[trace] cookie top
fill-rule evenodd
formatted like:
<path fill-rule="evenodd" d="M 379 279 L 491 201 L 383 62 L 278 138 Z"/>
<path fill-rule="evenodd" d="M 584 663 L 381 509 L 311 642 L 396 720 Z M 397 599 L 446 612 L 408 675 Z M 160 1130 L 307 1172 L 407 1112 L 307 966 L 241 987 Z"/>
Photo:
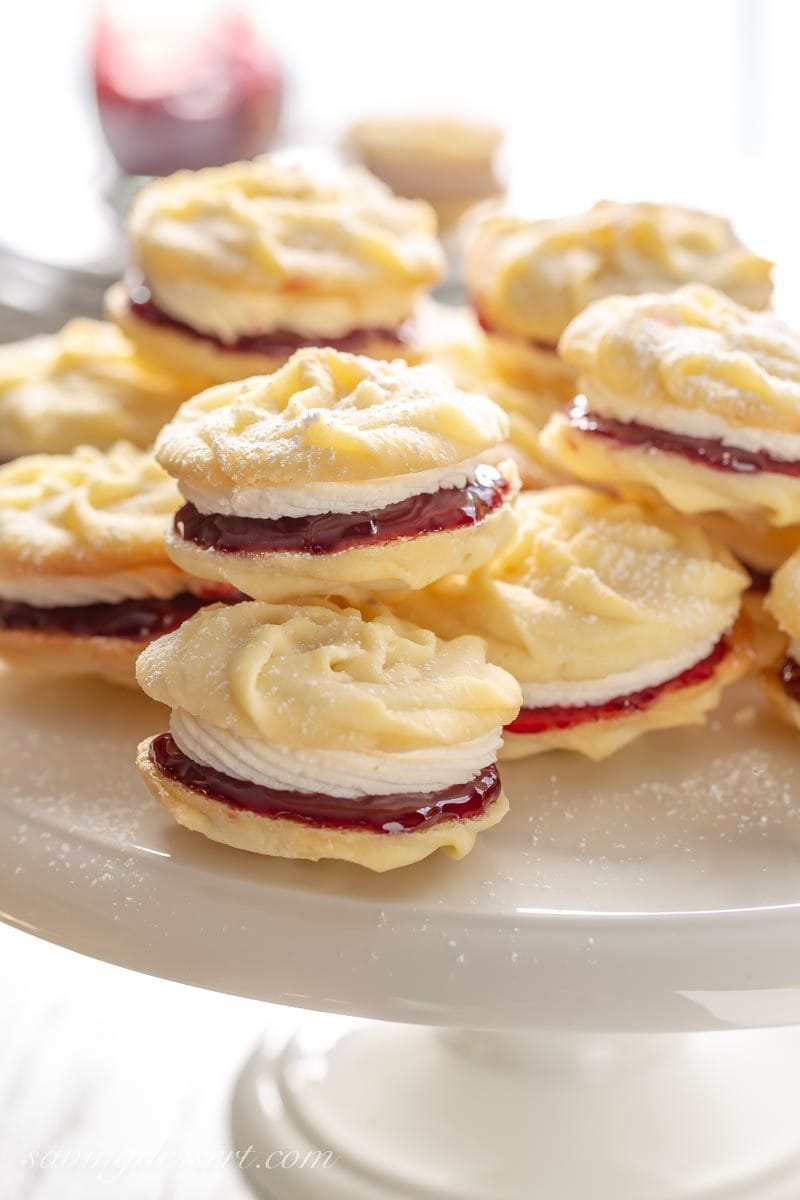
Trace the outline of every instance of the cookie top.
<path fill-rule="evenodd" d="M 800 639 L 800 549 L 789 557 L 773 575 L 769 592 L 765 603 L 767 608 L 775 618 L 782 631 L 794 640 Z"/>
<path fill-rule="evenodd" d="M 460 391 L 442 369 L 432 365 L 410 366 L 398 361 L 388 363 L 322 348 L 300 350 L 274 374 L 212 388 L 186 403 L 157 439 L 156 458 L 177 479 L 183 493 L 206 511 L 259 515 L 252 507 L 262 490 L 302 488 L 305 494 L 331 486 L 330 506 L 319 511 L 349 511 L 335 504 L 344 486 L 385 481 L 400 476 L 409 476 L 410 495 L 441 487 L 441 472 L 461 468 L 501 441 L 508 431 L 504 412 L 486 397 Z M 379 505 L 366 504 L 352 512 Z"/>
<path fill-rule="evenodd" d="M 115 326 L 103 322 L 80 318 L 71 321 L 56 334 L 36 337 L 0 347 L 0 458 L 11 458 L 30 453 L 67 453 L 80 443 L 106 449 L 117 440 L 127 440 L 142 448 L 151 444 L 161 428 L 184 400 L 206 385 L 202 379 L 177 376 L 139 357 L 133 346 Z"/>
<path fill-rule="evenodd" d="M 139 657 L 137 680 L 148 695 L 213 727 L 248 739 L 262 738 L 285 746 L 392 753 L 455 745 L 478 738 L 514 718 L 520 704 L 519 687 L 507 673 L 486 663 L 483 643 L 475 636 L 448 642 L 385 611 L 348 608 L 322 602 L 302 606 L 276 605 L 254 601 L 232 606 L 212 606 L 201 611 L 174 632 L 157 640 Z"/>
<path fill-rule="evenodd" d="M 755 313 L 709 287 L 693 283 L 666 295 L 614 296 L 594 302 L 569 325 L 558 347 L 563 359 L 580 372 L 579 383 L 589 399 L 590 407 L 601 413 L 702 437 L 734 436 L 736 444 L 748 447 L 742 436 L 748 430 L 800 434 L 800 336 L 769 313 Z M 788 443 L 786 458 L 800 457 Z"/>
<path fill-rule="evenodd" d="M 490 565 L 465 578 L 451 578 L 405 600 L 398 611 L 449 638 L 468 631 L 486 638 L 488 658 L 511 672 L 521 683 L 556 684 L 600 681 L 654 664 L 703 657 L 732 625 L 749 578 L 726 551 L 714 545 L 697 526 L 664 509 L 648 509 L 577 485 L 525 493 L 515 502 L 521 527 L 517 541 Z"/>
<path fill-rule="evenodd" d="M 105 453 L 83 445 L 68 455 L 38 455 L 21 458 L 0 468 L 0 572 L 5 580 L 24 576 L 98 574 L 131 570 L 141 566 L 169 564 L 163 537 L 181 500 L 175 485 L 149 454 L 124 443 L 118 443 Z"/>
<path fill-rule="evenodd" d="M 226 330 L 225 313 L 205 313 L 204 306 L 211 296 L 218 307 L 230 306 L 233 333 L 248 312 L 261 328 L 294 328 L 299 317 L 331 335 L 339 322 L 377 326 L 397 324 L 407 315 L 418 290 L 434 283 L 442 273 L 444 259 L 436 238 L 436 217 L 426 203 L 399 198 L 362 168 L 316 170 L 264 156 L 253 161 L 176 174 L 147 185 L 135 196 L 128 219 L 135 261 L 143 273 L 155 301 L 170 314 L 202 330 L 207 322 L 221 336 Z M 268 308 L 263 293 L 284 298 L 280 306 Z"/>
<path fill-rule="evenodd" d="M 705 282 L 755 310 L 768 306 L 771 297 L 770 262 L 752 253 L 740 242 L 727 220 L 707 213 L 667 205 L 646 203 L 623 204 L 603 201 L 584 214 L 563 219 L 530 221 L 500 216 L 488 219 L 479 229 L 466 259 L 467 283 L 477 309 L 490 327 L 525 338 L 555 343 L 568 323 L 591 301 L 616 293 L 666 292 L 688 282 Z"/>

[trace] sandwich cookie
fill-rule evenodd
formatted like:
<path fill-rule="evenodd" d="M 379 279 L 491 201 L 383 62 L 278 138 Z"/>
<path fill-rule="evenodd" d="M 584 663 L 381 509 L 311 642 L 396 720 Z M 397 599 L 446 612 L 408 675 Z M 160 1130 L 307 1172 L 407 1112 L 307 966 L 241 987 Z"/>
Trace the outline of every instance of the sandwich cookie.
<path fill-rule="evenodd" d="M 768 313 L 754 313 L 706 286 L 690 285 L 665 296 L 611 297 L 591 305 L 566 330 L 559 345 L 563 358 L 579 372 L 579 394 L 568 415 L 556 414 L 543 432 L 542 441 L 548 451 L 579 478 L 645 496 L 658 496 L 685 514 L 721 513 L 741 520 L 781 527 L 800 523 L 800 336 Z"/>
<path fill-rule="evenodd" d="M 136 671 L 144 692 L 171 708 L 170 730 L 141 744 L 137 763 L 149 789 L 179 823 L 214 840 L 260 854 L 299 859 L 338 859 L 383 871 L 413 863 L 441 848 L 457 859 L 470 852 L 479 833 L 497 823 L 508 809 L 495 763 L 502 725 L 513 718 L 521 700 L 517 683 L 504 671 L 486 663 L 482 643 L 475 637 L 447 642 L 382 610 L 362 611 L 321 602 L 289 606 L 257 602 L 207 608 L 142 653 Z"/>
<path fill-rule="evenodd" d="M 414 354 L 414 319 L 418 299 L 440 279 L 444 255 L 437 241 L 435 213 L 423 202 L 401 199 L 360 167 L 321 171 L 266 156 L 253 161 L 176 174 L 147 185 L 135 196 L 127 222 L 135 266 L 107 295 L 107 313 L 148 356 L 182 371 L 189 370 L 219 382 L 273 371 L 301 347 L 324 345 L 385 359 Z"/>
<path fill-rule="evenodd" d="M 749 670 L 752 655 L 744 626 L 736 623 L 749 577 L 725 550 L 714 545 L 699 528 L 667 510 L 651 510 L 581 487 L 564 487 L 524 494 L 515 502 L 521 526 L 516 542 L 488 566 L 466 577 L 450 578 L 406 599 L 397 611 L 447 637 L 469 632 L 485 639 L 488 659 L 512 673 L 521 685 L 524 706 L 507 726 L 502 757 L 513 758 L 557 748 L 574 750 L 601 760 L 647 731 L 699 723 L 718 702 L 723 687 Z"/>
<path fill-rule="evenodd" d="M 215 387 L 188 402 L 160 435 L 155 450 L 159 462 L 176 480 L 185 500 L 166 542 L 171 559 L 182 569 L 201 578 L 228 583 L 253 598 L 276 601 L 305 596 L 331 595 L 354 598 L 423 586 L 452 571 L 469 570 L 487 561 L 514 536 L 516 525 L 511 503 L 519 482 L 513 462 L 490 465 L 489 456 L 509 432 L 504 412 L 485 397 L 461 391 L 443 371 L 429 364 L 412 367 L 401 361 L 384 363 L 327 349 L 302 350 L 273 375 Z"/>

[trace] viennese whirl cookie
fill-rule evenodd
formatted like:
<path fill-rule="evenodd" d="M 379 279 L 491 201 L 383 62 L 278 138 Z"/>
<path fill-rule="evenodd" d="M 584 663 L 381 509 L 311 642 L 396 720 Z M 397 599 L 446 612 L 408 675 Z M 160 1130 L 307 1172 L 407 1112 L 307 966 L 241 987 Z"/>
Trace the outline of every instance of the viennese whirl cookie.
<path fill-rule="evenodd" d="M 55 334 L 35 337 L 0 347 L 0 462 L 35 453 L 67 454 L 79 445 L 89 445 L 105 450 L 121 439 L 143 448 L 150 446 L 163 425 L 173 416 L 179 405 L 210 382 L 196 375 L 176 374 L 141 357 L 134 346 L 114 325 L 82 318 L 71 321 Z"/>
<path fill-rule="evenodd" d="M 686 514 L 718 513 L 781 527 L 800 523 L 800 336 L 768 313 L 753 312 L 704 285 L 690 285 L 668 295 L 616 296 L 592 304 L 568 327 L 559 344 L 562 357 L 579 372 L 580 393 L 568 415 L 554 415 L 541 437 L 546 449 L 574 474 L 585 480 L 661 498 Z"/>
<path fill-rule="evenodd" d="M 193 580 L 168 560 L 164 544 L 164 534 L 181 500 L 175 485 L 149 455 L 121 442 L 105 453 L 83 446 L 69 455 L 40 455 L 20 458 L 0 469 L 0 657 L 10 665 L 44 674 L 89 673 L 133 685 L 135 659 L 147 641 L 173 628 L 204 604 L 232 591 Z"/>
<path fill-rule="evenodd" d="M 520 702 L 519 687 L 507 672 L 487 664 L 479 638 L 461 638 L 448 643 L 383 611 L 359 611 L 317 601 L 299 607 L 255 602 L 208 608 L 147 649 L 138 661 L 137 676 L 144 691 L 171 708 L 170 731 L 141 744 L 137 763 L 148 787 L 179 823 L 229 845 L 262 854 L 305 859 L 340 859 L 383 871 L 415 862 L 442 848 L 458 859 L 471 849 L 478 834 L 500 820 L 507 809 L 495 762 L 502 726 L 514 717 Z"/>
<path fill-rule="evenodd" d="M 523 707 L 506 729 L 503 757 L 516 757 L 555 748 L 574 749 L 600 760 L 646 731 L 700 722 L 717 703 L 723 686 L 750 668 L 750 650 L 743 631 L 734 627 L 749 578 L 727 552 L 711 543 L 699 528 L 675 514 L 627 503 L 582 487 L 565 487 L 523 494 L 516 503 L 521 528 L 516 542 L 486 567 L 469 576 L 450 578 L 404 600 L 397 611 L 447 637 L 469 632 L 485 638 L 488 659 L 512 673 L 522 686 Z"/>
<path fill-rule="evenodd" d="M 298 347 L 324 345 L 381 358 L 394 358 L 414 351 L 414 316 L 418 298 L 438 280 L 443 264 L 433 211 L 423 202 L 401 199 L 359 167 L 321 172 L 266 156 L 253 161 L 177 174 L 149 184 L 135 196 L 128 223 L 135 268 L 107 294 L 108 314 L 145 353 L 182 371 L 200 372 L 210 380 L 232 380 L 277 369 Z"/>
<path fill-rule="evenodd" d="M 168 538 L 168 552 L 176 564 L 197 577 L 226 582 L 257 599 L 274 600 L 323 595 L 358 597 L 423 586 L 449 572 L 471 569 L 486 561 L 512 538 L 517 524 L 510 503 L 518 485 L 514 463 L 489 464 L 489 456 L 509 432 L 504 412 L 485 397 L 460 391 L 442 369 L 381 362 L 328 349 L 301 350 L 275 374 L 215 387 L 189 401 L 159 436 L 155 456 L 177 482 L 186 501 Z"/>

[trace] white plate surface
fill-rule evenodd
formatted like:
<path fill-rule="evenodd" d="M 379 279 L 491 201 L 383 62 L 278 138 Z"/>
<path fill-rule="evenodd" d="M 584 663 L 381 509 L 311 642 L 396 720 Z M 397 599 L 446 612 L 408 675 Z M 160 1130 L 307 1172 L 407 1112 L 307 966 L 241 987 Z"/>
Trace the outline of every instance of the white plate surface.
<path fill-rule="evenodd" d="M 166 727 L 166 710 L 138 695 L 90 681 L 23 682 L 2 674 L 0 691 L 0 917 L 46 938 L 137 970 L 266 1000 L 391 1019 L 492 1028 L 533 1027 L 632 1030 L 702 1029 L 800 1022 L 800 739 L 766 715 L 751 684 L 734 691 L 721 714 L 705 727 L 649 736 L 603 765 L 555 753 L 511 765 L 503 773 L 513 812 L 460 863 L 441 856 L 380 877 L 355 867 L 268 860 L 224 848 L 177 827 L 144 790 L 131 760 L 138 739 Z"/>

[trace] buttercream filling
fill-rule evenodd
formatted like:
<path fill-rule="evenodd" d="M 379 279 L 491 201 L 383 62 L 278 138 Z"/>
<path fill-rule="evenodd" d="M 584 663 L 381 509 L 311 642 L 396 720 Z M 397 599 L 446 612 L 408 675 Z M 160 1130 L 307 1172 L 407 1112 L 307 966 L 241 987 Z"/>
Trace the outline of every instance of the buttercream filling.
<path fill-rule="evenodd" d="M 154 739 L 149 750 L 150 761 L 166 777 L 192 790 L 236 809 L 250 812 L 272 819 L 279 818 L 319 827 L 367 831 L 379 834 L 397 834 L 430 828 L 445 821 L 480 817 L 500 795 L 501 787 L 496 765 L 491 763 L 469 779 L 446 788 L 428 792 L 370 795 L 346 798 L 323 793 L 299 792 L 267 787 L 238 779 L 196 762 L 181 750 L 171 735 L 165 733 Z"/>
<path fill-rule="evenodd" d="M 647 425 L 655 429 L 703 440 L 721 441 L 732 448 L 747 451 L 765 451 L 782 460 L 800 460 L 800 435 L 745 425 L 734 425 L 721 414 L 701 408 L 692 408 L 652 403 L 648 398 L 646 405 Z M 595 415 L 636 423 L 643 410 L 642 400 L 635 396 L 627 397 L 586 378 L 580 381 L 585 394 L 577 396 L 574 403 L 578 405 L 585 404 L 588 411 Z"/>
<path fill-rule="evenodd" d="M 342 513 L 348 514 L 369 512 L 417 496 L 432 494 L 444 488 L 466 487 L 483 464 L 481 454 L 450 466 L 357 482 L 311 482 L 298 487 L 234 487 L 226 491 L 180 484 L 184 497 L 202 513 L 229 515 L 266 519 Z"/>
<path fill-rule="evenodd" d="M 174 566 L 166 564 L 141 567 L 99 575 L 79 574 L 23 574 L 18 576 L 0 575 L 0 600 L 13 601 L 44 608 L 104 604 L 111 604 L 130 599 L 152 598 L 167 599 L 187 591 L 208 591 L 209 585 L 200 581 L 191 580 L 186 574 Z"/>
<path fill-rule="evenodd" d="M 171 713 L 170 732 L 180 749 L 195 762 L 244 781 L 279 790 L 320 793 L 343 798 L 433 791 L 460 783 L 478 773 L 487 763 L 495 760 L 501 741 L 500 728 L 465 743 L 402 752 L 372 753 L 282 745 L 270 739 L 241 737 L 230 730 L 218 728 L 182 709 L 176 709 Z"/>
<path fill-rule="evenodd" d="M 151 597 L 125 600 L 118 603 L 39 607 L 19 602 L 0 600 L 0 630 L 45 634 L 66 633 L 79 637 L 94 637 L 117 638 L 135 641 L 146 641 L 171 631 L 176 628 L 205 605 L 214 602 L 215 597 L 205 597 L 185 592 L 167 599 Z"/>
<path fill-rule="evenodd" d="M 730 642 L 722 637 L 706 657 L 695 663 L 675 676 L 656 685 L 643 688 L 625 695 L 620 695 L 597 704 L 564 705 L 560 704 L 538 707 L 523 707 L 515 720 L 505 728 L 510 733 L 532 735 L 630 715 L 647 709 L 663 696 L 686 687 L 697 686 L 709 681 L 730 651 Z"/>
<path fill-rule="evenodd" d="M 128 304 L 131 314 L 140 320 L 159 327 L 174 329 L 182 334 L 209 342 L 219 349 L 287 357 L 300 348 L 324 345 L 344 352 L 361 353 L 369 349 L 370 343 L 377 339 L 396 345 L 400 349 L 414 342 L 416 333 L 414 318 L 406 317 L 394 325 L 362 325 L 346 328 L 334 334 L 287 327 L 258 328 L 243 332 L 228 329 L 222 332 L 198 327 L 187 320 L 172 315 L 155 301 L 146 283 L 137 283 L 129 289 Z"/>
<path fill-rule="evenodd" d="M 200 512 L 193 504 L 187 503 L 176 514 L 174 528 L 179 537 L 200 547 L 222 553 L 259 554 L 282 552 L 320 555 L 427 534 L 477 525 L 506 502 L 511 485 L 497 469 L 484 464 L 476 470 L 474 479 L 463 487 L 441 489 L 429 495 L 416 495 L 379 509 L 356 513 L 328 513 L 299 517 L 283 517 L 270 520 Z"/>
<path fill-rule="evenodd" d="M 653 662 L 599 679 L 570 682 L 558 681 L 543 683 L 521 682 L 524 707 L 532 709 L 552 706 L 575 707 L 603 704 L 618 697 L 637 693 L 645 689 L 655 687 L 680 675 L 684 671 L 707 658 L 717 644 L 720 635 L 714 635 L 670 658 Z"/>
<path fill-rule="evenodd" d="M 790 460 L 776 456 L 767 450 L 751 450 L 732 445 L 719 438 L 706 438 L 677 433 L 638 422 L 604 416 L 590 409 L 586 397 L 578 396 L 569 413 L 570 426 L 582 433 L 607 439 L 623 445 L 677 455 L 715 470 L 738 474 L 773 473 L 791 477 L 800 477 L 800 460 Z"/>

